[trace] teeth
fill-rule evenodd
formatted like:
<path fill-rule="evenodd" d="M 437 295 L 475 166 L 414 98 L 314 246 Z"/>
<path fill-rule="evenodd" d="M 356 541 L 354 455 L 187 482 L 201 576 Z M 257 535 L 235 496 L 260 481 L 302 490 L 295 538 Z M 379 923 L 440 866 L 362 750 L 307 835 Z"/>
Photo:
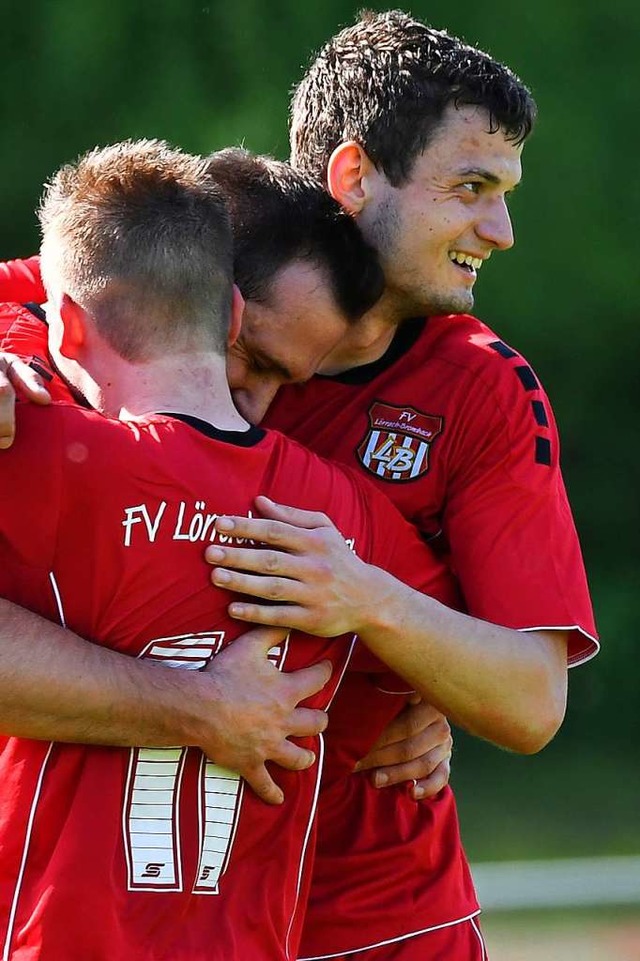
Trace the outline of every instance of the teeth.
<path fill-rule="evenodd" d="M 459 251 L 450 251 L 449 256 L 452 261 L 462 265 L 467 265 L 478 271 L 484 262 L 481 258 L 477 258 Z"/>

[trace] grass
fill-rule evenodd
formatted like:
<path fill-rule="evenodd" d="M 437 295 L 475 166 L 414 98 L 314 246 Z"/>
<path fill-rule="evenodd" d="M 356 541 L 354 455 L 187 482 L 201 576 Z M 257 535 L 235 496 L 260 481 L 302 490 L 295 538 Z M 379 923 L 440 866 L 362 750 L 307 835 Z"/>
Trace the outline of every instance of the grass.
<path fill-rule="evenodd" d="M 452 783 L 457 796 L 464 844 L 471 861 L 487 861 L 607 855 L 640 854 L 640 818 L 638 814 L 638 798 L 640 794 L 640 767 L 630 754 L 568 752 L 566 744 L 552 743 L 542 754 L 532 757 L 511 755 L 457 733 L 452 772 Z"/>

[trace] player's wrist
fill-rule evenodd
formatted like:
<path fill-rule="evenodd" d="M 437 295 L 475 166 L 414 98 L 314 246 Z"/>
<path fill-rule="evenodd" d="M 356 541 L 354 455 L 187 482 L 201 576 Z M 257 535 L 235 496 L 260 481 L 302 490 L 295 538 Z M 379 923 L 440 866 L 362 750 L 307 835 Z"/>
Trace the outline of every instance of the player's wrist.
<path fill-rule="evenodd" d="M 150 726 L 157 731 L 157 742 L 167 745 L 200 746 L 210 726 L 213 710 L 204 711 L 206 690 L 210 691 L 211 683 L 210 677 L 199 672 L 173 668 L 149 661 L 141 664 L 145 670 L 145 678 L 138 677 L 138 709 L 149 718 Z M 209 693 L 206 706 L 211 709 L 211 694 Z"/>
<path fill-rule="evenodd" d="M 398 593 L 403 591 L 404 585 L 390 574 L 381 568 L 371 565 L 367 565 L 366 599 L 360 606 L 357 616 L 357 624 L 356 631 L 365 642 L 378 640 L 398 623 L 398 606 L 399 602 Z"/>

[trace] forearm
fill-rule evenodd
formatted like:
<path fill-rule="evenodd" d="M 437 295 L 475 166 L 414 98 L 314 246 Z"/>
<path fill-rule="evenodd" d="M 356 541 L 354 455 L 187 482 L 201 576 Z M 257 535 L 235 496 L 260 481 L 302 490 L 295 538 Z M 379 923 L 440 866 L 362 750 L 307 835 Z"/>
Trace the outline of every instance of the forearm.
<path fill-rule="evenodd" d="M 217 655 L 205 670 L 193 671 L 171 668 L 102 648 L 10 602 L 0 599 L 0 733 L 12 736 L 110 746 L 197 746 L 213 761 L 242 775 L 260 798 L 269 803 L 280 803 L 284 796 L 265 765 L 269 761 L 289 770 L 303 770 L 315 762 L 314 753 L 290 739 L 313 737 L 326 727 L 327 717 L 323 711 L 297 705 L 320 691 L 331 677 L 331 665 L 326 661 L 289 673 L 279 671 L 269 659 L 268 651 L 285 636 L 282 631 L 259 629 L 244 634 Z"/>
<path fill-rule="evenodd" d="M 409 682 L 429 702 L 459 726 L 502 747 L 529 754 L 541 749 L 555 734 L 565 713 L 567 674 L 567 634 L 562 631 L 519 632 L 464 615 L 411 588 L 379 568 L 361 561 L 345 544 L 343 538 L 326 516 L 279 505 L 260 497 L 256 504 L 269 518 L 232 517 L 219 520 L 220 529 L 239 538 L 263 542 L 269 550 L 219 546 L 207 548 L 206 556 L 214 566 L 213 583 L 251 598 L 230 603 L 230 614 L 243 621 L 289 627 L 326 637 L 355 632 L 379 658 Z M 428 553 L 415 563 L 434 564 Z M 256 603 L 256 598 L 268 598 L 269 604 Z M 434 582 L 424 578 L 421 587 Z"/>
<path fill-rule="evenodd" d="M 69 631 L 3 599 L 0 603 L 0 732 L 9 735 L 41 739 L 117 746 L 141 744 L 153 746 L 194 743 L 194 720 L 190 713 L 189 687 L 198 679 L 153 663 L 137 660 L 88 642 Z"/>
<path fill-rule="evenodd" d="M 363 606 L 358 615 L 358 633 L 370 650 L 413 685 L 426 699 L 462 728 L 508 749 L 528 754 L 540 750 L 555 734 L 563 718 L 566 705 L 566 639 L 562 631 L 521 632 L 500 627 L 455 611 L 412 589 L 378 568 L 370 567 L 367 574 L 369 597 L 375 597 L 375 604 Z"/>

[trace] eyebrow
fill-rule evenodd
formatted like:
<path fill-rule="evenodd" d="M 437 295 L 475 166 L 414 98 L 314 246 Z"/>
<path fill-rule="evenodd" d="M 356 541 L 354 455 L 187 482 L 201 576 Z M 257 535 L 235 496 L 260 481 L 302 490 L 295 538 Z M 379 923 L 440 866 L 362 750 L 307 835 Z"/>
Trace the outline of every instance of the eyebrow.
<path fill-rule="evenodd" d="M 491 172 L 482 168 L 471 167 L 473 168 L 467 168 L 457 172 L 457 176 L 464 177 L 475 176 L 480 177 L 488 182 L 496 185 L 501 182 L 499 177 Z"/>
<path fill-rule="evenodd" d="M 483 168 L 472 167 L 455 172 L 458 178 L 463 178 L 475 176 L 483 179 L 484 181 L 493 185 L 500 185 L 502 182 L 501 178 L 495 174 Z M 520 181 L 507 191 L 512 192 L 520 185 L 521 181 Z"/>

